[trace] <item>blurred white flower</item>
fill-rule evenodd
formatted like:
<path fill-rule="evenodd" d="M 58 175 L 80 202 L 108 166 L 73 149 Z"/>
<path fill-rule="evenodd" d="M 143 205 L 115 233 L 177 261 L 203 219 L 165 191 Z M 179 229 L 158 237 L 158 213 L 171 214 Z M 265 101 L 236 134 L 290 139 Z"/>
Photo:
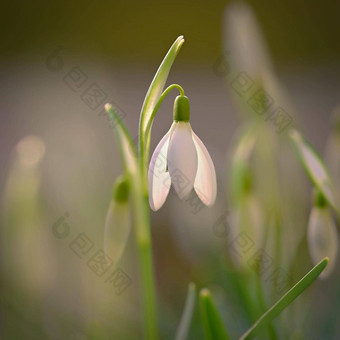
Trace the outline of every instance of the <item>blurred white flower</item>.
<path fill-rule="evenodd" d="M 330 275 L 335 266 L 338 248 L 338 237 L 335 223 L 327 206 L 314 206 L 312 209 L 309 220 L 307 233 L 309 249 L 313 264 L 315 265 L 325 257 L 329 257 L 329 264 L 319 277 L 324 278 Z"/>
<path fill-rule="evenodd" d="M 116 180 L 113 192 L 113 197 L 110 204 L 106 218 L 104 232 L 104 249 L 106 254 L 116 263 L 120 258 L 125 248 L 127 242 L 131 227 L 130 212 L 128 199 L 129 193 L 129 186 L 127 178 L 125 176 L 121 176 Z"/>
<path fill-rule="evenodd" d="M 155 211 L 161 208 L 167 197 L 172 184 L 180 199 L 182 200 L 186 198 L 194 187 L 198 196 L 205 205 L 210 206 L 215 202 L 217 189 L 215 169 L 211 158 L 206 148 L 202 142 L 193 131 L 189 122 L 190 115 L 188 98 L 184 96 L 178 96 L 175 101 L 174 110 L 174 121 L 170 129 L 157 146 L 152 156 L 149 168 L 148 178 L 149 186 L 149 201 L 151 208 Z"/>
<path fill-rule="evenodd" d="M 104 235 L 104 248 L 105 252 L 113 261 L 115 263 L 119 260 L 125 248 L 127 242 L 131 227 L 130 215 L 129 210 L 129 205 L 126 203 L 118 203 L 112 200 L 110 204 L 106 218 L 105 224 Z"/>
<path fill-rule="evenodd" d="M 21 139 L 17 145 L 18 160 L 19 159 L 21 165 L 30 168 L 36 166 L 43 157 L 46 151 L 46 147 L 44 142 L 41 138 L 31 135 Z"/>
<path fill-rule="evenodd" d="M 334 111 L 332 122 L 332 129 L 328 138 L 325 151 L 325 162 L 328 168 L 331 177 L 334 184 L 335 190 L 336 201 L 340 203 L 340 151 L 339 153 L 340 147 L 340 104 Z"/>

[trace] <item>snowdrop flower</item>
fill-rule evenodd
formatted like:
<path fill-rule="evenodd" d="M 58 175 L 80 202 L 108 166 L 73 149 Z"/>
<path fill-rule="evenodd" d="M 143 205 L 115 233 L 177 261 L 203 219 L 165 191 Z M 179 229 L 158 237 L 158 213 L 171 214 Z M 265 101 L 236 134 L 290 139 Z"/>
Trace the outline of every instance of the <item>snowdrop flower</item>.
<path fill-rule="evenodd" d="M 307 235 L 309 250 L 313 264 L 317 264 L 322 258 L 327 257 L 329 258 L 329 264 L 319 277 L 324 278 L 330 275 L 335 266 L 338 249 L 338 243 L 337 228 L 333 219 L 330 211 L 325 200 L 321 194 L 317 194 L 316 197 L 316 202 L 311 211 L 309 219 Z"/>
<path fill-rule="evenodd" d="M 128 201 L 129 191 L 130 191 L 128 182 L 126 177 L 122 176 L 116 180 L 113 191 L 113 195 L 106 218 L 104 230 L 104 249 L 106 254 L 115 262 L 117 262 L 123 253 L 127 242 L 131 227 L 130 212 Z"/>
<path fill-rule="evenodd" d="M 180 95 L 175 99 L 173 116 L 174 120 L 170 129 L 158 144 L 152 156 L 149 168 L 148 178 L 149 186 L 149 202 L 152 210 L 156 211 L 161 208 L 167 197 L 172 184 L 180 199 L 182 200 L 188 197 L 193 187 L 202 202 L 209 207 L 214 204 L 217 190 L 215 169 L 209 153 L 203 143 L 193 131 L 189 122 L 190 118 L 190 107 L 188 97 Z"/>

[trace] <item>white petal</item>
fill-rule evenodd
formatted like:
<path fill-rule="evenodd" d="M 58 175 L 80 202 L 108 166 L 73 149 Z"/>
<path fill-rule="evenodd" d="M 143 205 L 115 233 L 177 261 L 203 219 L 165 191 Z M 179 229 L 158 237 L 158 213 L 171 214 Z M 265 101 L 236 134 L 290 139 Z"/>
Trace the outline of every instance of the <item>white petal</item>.
<path fill-rule="evenodd" d="M 165 201 L 169 192 L 171 184 L 171 181 L 169 173 L 167 170 L 167 155 L 169 143 L 169 139 L 171 131 L 171 128 L 168 133 L 164 136 L 157 146 L 153 154 L 150 162 L 148 174 L 149 196 L 149 203 L 152 210 L 156 211 L 161 208 Z"/>
<path fill-rule="evenodd" d="M 197 170 L 197 154 L 195 145 L 192 138 L 192 130 L 190 124 L 186 122 L 176 122 L 170 140 L 168 152 L 168 167 L 172 184 L 180 199 L 183 199 L 189 195 L 193 187 Z"/>
<path fill-rule="evenodd" d="M 216 175 L 214 165 L 210 156 L 206 148 L 203 143 L 196 134 L 192 132 L 194 142 L 196 147 L 198 159 L 198 167 L 196 177 L 194 184 L 195 191 L 199 197 L 205 205 L 210 206 L 214 204 L 216 198 L 217 190 Z"/>
<path fill-rule="evenodd" d="M 328 276 L 334 269 L 337 256 L 338 246 L 337 228 L 329 210 L 330 209 L 325 208 L 313 207 L 309 220 L 307 236 L 308 236 L 308 243 L 311 256 L 313 264 L 316 264 L 325 257 L 329 257 L 329 263 L 325 269 L 320 276 L 320 278 L 324 278 Z"/>
<path fill-rule="evenodd" d="M 115 202 L 111 202 L 107 215 L 105 223 L 104 234 L 104 248 L 105 252 L 111 259 L 115 263 L 119 260 L 125 248 L 127 242 L 131 227 L 129 208 L 129 204 L 119 204 Z"/>

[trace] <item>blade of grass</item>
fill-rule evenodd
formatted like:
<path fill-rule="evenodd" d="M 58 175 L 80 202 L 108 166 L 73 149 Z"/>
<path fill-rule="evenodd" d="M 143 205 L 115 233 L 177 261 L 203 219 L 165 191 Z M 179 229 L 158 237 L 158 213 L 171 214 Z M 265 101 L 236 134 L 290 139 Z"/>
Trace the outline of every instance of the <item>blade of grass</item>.
<path fill-rule="evenodd" d="M 325 258 L 321 261 L 312 269 L 284 295 L 266 312 L 254 323 L 252 327 L 247 330 L 238 340 L 244 340 L 251 336 L 254 336 L 261 329 L 275 318 L 291 303 L 305 290 L 313 283 L 325 268 L 328 263 L 328 258 Z"/>
<path fill-rule="evenodd" d="M 196 288 L 194 283 L 190 283 L 189 286 L 184 308 L 180 323 L 177 330 L 175 340 L 186 340 L 189 333 L 192 317 L 194 310 L 196 294 Z"/>
<path fill-rule="evenodd" d="M 337 214 L 338 218 L 340 215 L 337 204 L 335 200 L 334 192 L 334 188 L 328 172 L 327 168 L 325 164 L 316 150 L 305 139 L 297 130 L 293 129 L 289 131 L 289 137 L 300 160 L 304 168 L 314 185 L 320 190 L 327 200 L 329 204 Z"/>
<path fill-rule="evenodd" d="M 206 340 L 228 340 L 229 338 L 219 313 L 211 297 L 209 289 L 203 288 L 200 293 L 200 306 L 201 316 Z"/>
<path fill-rule="evenodd" d="M 179 36 L 173 44 L 164 58 L 155 75 L 151 83 L 145 98 L 141 112 L 140 117 L 140 131 L 142 138 L 144 135 L 146 130 L 153 111 L 164 88 L 169 72 L 174 61 L 181 47 L 184 42 L 183 36 Z"/>
<path fill-rule="evenodd" d="M 105 109 L 111 120 L 117 122 L 117 126 L 115 126 L 114 131 L 117 137 L 119 144 L 119 148 L 124 167 L 127 173 L 134 175 L 138 173 L 138 164 L 136 156 L 137 154 L 136 149 L 134 146 L 131 136 L 129 132 L 122 121 L 120 117 L 111 104 L 105 104 Z"/>

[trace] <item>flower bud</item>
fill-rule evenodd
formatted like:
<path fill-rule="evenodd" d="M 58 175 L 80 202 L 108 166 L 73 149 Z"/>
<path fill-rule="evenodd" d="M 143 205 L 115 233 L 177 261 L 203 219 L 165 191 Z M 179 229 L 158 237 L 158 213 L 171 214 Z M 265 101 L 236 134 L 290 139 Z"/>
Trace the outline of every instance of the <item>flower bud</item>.
<path fill-rule="evenodd" d="M 110 257 L 113 262 L 117 262 L 123 253 L 130 231 L 131 227 L 130 214 L 128 201 L 129 191 L 129 184 L 127 179 L 124 175 L 116 180 L 113 191 L 113 197 L 110 204 L 106 218 L 104 232 L 104 249 L 106 254 Z"/>
<path fill-rule="evenodd" d="M 177 96 L 174 103 L 173 116 L 174 121 L 180 121 L 189 122 L 190 120 L 190 104 L 188 98 L 188 97 L 180 95 L 181 96 Z"/>

